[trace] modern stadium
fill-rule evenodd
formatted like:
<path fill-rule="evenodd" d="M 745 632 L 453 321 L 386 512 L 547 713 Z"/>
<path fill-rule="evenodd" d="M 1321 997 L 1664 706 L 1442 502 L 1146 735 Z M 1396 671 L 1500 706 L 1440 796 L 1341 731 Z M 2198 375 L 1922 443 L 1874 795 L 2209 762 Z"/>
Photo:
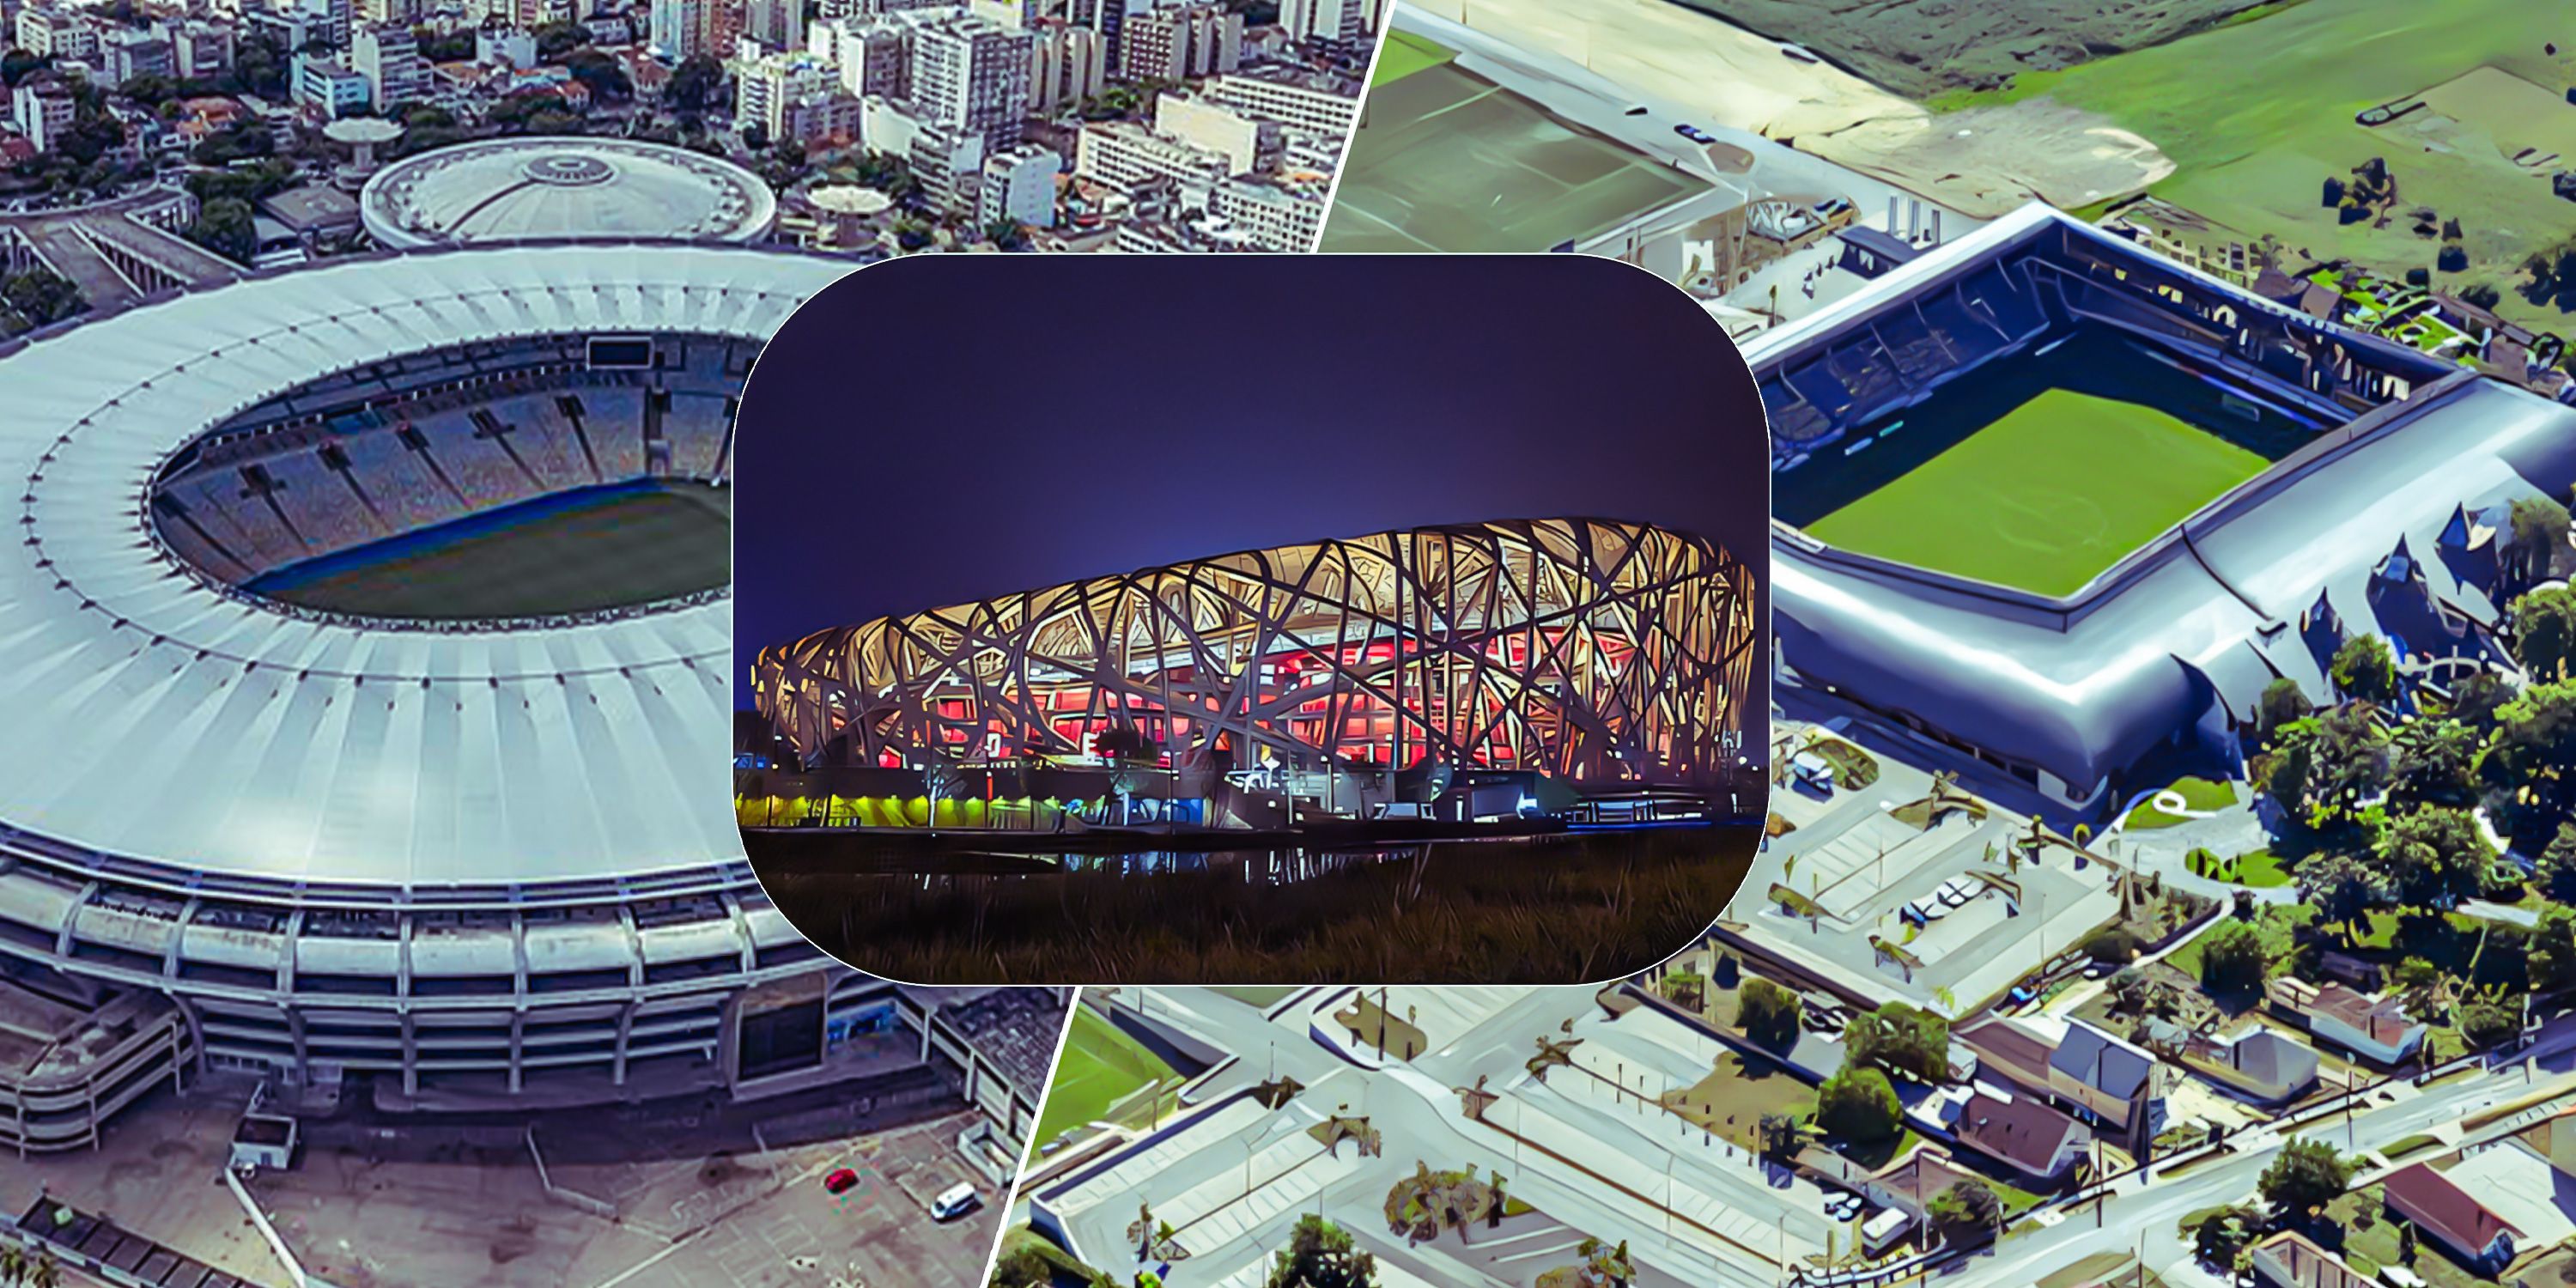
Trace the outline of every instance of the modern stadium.
<path fill-rule="evenodd" d="M 107 1117 L 153 1088 L 243 1073 L 307 1104 L 363 1087 L 383 1111 L 526 1110 L 684 1094 L 744 1098 L 832 1083 L 888 1056 L 945 1067 L 987 1111 L 996 1168 L 1014 1167 L 1043 1075 L 979 1042 L 986 1010 L 1026 999 L 903 989 L 824 959 L 769 905 L 721 802 L 731 709 L 726 493 L 735 402 L 756 348 L 798 304 L 849 270 L 847 262 L 713 244 L 526 244 L 499 250 L 408 251 L 259 275 L 81 318 L 0 347 L 0 462 L 20 481 L 19 540 L 0 553 L 0 725 L 0 1085 L 0 1146 L 32 1152 L 90 1144 Z"/>
<path fill-rule="evenodd" d="M 1020 767 L 1045 766 L 1047 794 L 1089 800 L 1102 785 L 1065 777 L 1144 779 L 1120 793 L 1147 797 L 1156 822 L 1274 830 L 1318 819 L 1410 817 L 1465 821 L 1508 819 L 1537 804 L 1699 817 L 1740 772 L 1759 651 L 1749 570 L 1704 539 L 1642 524 L 1567 518 L 1408 529 L 1225 554 L 833 629 L 761 650 L 751 679 L 755 705 L 809 768 L 983 774 L 948 791 L 943 826 L 1035 826 L 1043 820 L 1005 817 L 1011 800 L 1032 794 Z M 827 808 L 870 826 L 870 810 L 896 808 L 844 773 Z M 1111 744 L 1124 732 L 1140 740 L 1124 757 Z M 1141 752 L 1157 772 L 1122 771 Z"/>
<path fill-rule="evenodd" d="M 396 248 L 486 244 L 579 237 L 645 238 L 746 243 L 765 237 L 777 219 L 777 198 L 765 180 L 730 161 L 674 146 L 627 139 L 526 136 L 489 139 L 433 149 L 387 164 L 370 177 L 359 195 L 360 214 L 369 236 L 379 245 Z"/>
<path fill-rule="evenodd" d="M 2576 477 L 2576 411 L 2447 360 L 2334 326 L 2168 261 L 2044 206 L 2031 206 L 1893 268 L 1834 306 L 1766 333 L 1746 347 L 1772 421 L 1775 479 L 1773 544 L 1781 701 L 1811 716 L 1864 720 L 1947 765 L 2059 816 L 2090 817 L 2189 762 L 2225 762 L 2264 685 L 2286 676 L 2320 702 L 2331 695 L 2326 660 L 2348 634 L 2382 634 L 2406 665 L 2457 666 L 2492 658 L 2498 514 L 2517 497 L 2565 494 Z"/>

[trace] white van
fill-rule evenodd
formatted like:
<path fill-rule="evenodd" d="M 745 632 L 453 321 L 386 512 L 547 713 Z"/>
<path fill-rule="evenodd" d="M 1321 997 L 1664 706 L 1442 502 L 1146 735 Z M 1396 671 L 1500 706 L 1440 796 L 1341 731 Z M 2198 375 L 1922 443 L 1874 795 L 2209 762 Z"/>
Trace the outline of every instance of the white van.
<path fill-rule="evenodd" d="M 931 1212 L 935 1220 L 946 1221 L 971 1211 L 980 1204 L 979 1195 L 971 1184 L 961 1182 L 940 1193 L 934 1199 L 931 1205 Z"/>

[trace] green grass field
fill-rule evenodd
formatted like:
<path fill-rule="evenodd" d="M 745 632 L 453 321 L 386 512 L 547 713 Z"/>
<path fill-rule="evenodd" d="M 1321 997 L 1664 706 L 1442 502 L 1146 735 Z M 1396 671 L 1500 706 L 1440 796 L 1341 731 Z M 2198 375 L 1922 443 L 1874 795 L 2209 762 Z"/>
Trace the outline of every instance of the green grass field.
<path fill-rule="evenodd" d="M 1043 1143 L 1066 1130 L 1109 1117 L 1124 1103 L 1145 1104 L 1137 1094 L 1158 1083 L 1178 1080 L 1178 1073 L 1161 1058 L 1091 1010 L 1076 1006 L 1034 1139 Z"/>
<path fill-rule="evenodd" d="M 2050 388 L 1937 456 L 1857 501 L 1806 525 L 1812 536 L 1845 549 L 2054 597 L 2069 595 L 2121 558 L 2215 497 L 2268 467 L 2265 458 L 2148 406 Z"/>
<path fill-rule="evenodd" d="M 2469 270 L 2434 274 L 2435 283 L 2454 287 L 2486 280 L 2510 288 L 2523 255 L 2569 231 L 2571 207 L 2551 194 L 2547 170 L 2517 167 L 2508 156 L 2523 147 L 2546 147 L 2576 125 L 2576 106 L 2555 103 L 2565 120 L 2474 92 L 2449 104 L 2474 120 L 2420 112 L 2375 129 L 2355 124 L 2354 115 L 2367 107 L 2439 87 L 2486 65 L 2541 87 L 2531 100 L 2545 108 L 2576 80 L 2576 37 L 2519 0 L 2334 0 L 2289 6 L 2172 42 L 2055 71 L 2022 73 L 2004 90 L 1942 96 L 1934 106 L 1959 107 L 2041 96 L 2098 113 L 2156 143 L 2179 167 L 2149 191 L 2234 230 L 2249 242 L 2269 231 L 2312 259 L 2350 258 L 2393 278 L 2410 268 L 2432 268 L 2439 243 L 2411 232 L 2411 220 L 2343 225 L 2321 201 L 2321 184 L 2376 155 L 2385 157 L 2398 183 L 2398 210 L 2427 206 L 2463 222 Z M 2565 326 L 2564 314 L 2507 290 L 2501 313 L 2545 329 Z"/>
<path fill-rule="evenodd" d="M 380 617 L 449 620 L 581 612 L 650 602 L 723 586 L 730 577 L 729 492 L 691 483 L 637 489 L 624 487 L 541 499 L 274 573 L 250 583 L 254 592 L 310 608 Z"/>
<path fill-rule="evenodd" d="M 1456 56 L 1456 52 L 1414 33 L 1397 30 L 1389 32 L 1372 71 L 1370 81 L 1372 87 L 1385 84 L 1428 68 L 1446 63 Z"/>

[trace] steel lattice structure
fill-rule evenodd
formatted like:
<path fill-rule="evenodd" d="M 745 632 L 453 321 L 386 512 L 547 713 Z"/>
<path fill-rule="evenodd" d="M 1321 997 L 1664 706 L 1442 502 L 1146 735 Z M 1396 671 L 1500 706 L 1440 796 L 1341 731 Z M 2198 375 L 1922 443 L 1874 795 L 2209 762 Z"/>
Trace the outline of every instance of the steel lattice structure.
<path fill-rule="evenodd" d="M 858 763 L 914 764 L 926 749 L 955 761 L 1086 754 L 1101 730 L 1131 724 L 1182 766 L 1204 765 L 1218 749 L 1245 765 L 1257 760 L 1528 769 L 1580 783 L 1706 784 L 1736 755 L 1759 654 L 1747 569 L 1705 540 L 1653 527 L 1579 517 L 1432 527 L 1229 554 L 825 631 L 760 652 L 753 677 L 757 706 L 811 763 L 837 738 Z"/>

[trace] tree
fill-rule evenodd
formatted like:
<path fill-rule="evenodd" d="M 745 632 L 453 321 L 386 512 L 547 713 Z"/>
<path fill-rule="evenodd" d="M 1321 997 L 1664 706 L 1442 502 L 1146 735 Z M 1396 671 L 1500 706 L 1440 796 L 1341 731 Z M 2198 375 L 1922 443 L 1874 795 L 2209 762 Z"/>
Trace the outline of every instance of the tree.
<path fill-rule="evenodd" d="M 2536 864 L 2535 876 L 2545 894 L 2554 901 L 2561 903 L 2576 903 L 2576 823 L 2560 823 L 2553 838 L 2543 850 Z"/>
<path fill-rule="evenodd" d="M 2214 991 L 2237 992 L 2260 988 L 2268 972 L 2269 954 L 2256 927 L 2245 921 L 2232 918 L 2222 921 L 2204 934 L 2201 946 L 2201 975 L 2204 986 Z"/>
<path fill-rule="evenodd" d="M 1816 1124 L 1829 1133 L 1855 1142 L 1874 1142 L 1889 1139 L 1902 1128 L 1902 1106 L 1887 1076 L 1877 1068 L 1855 1067 L 1848 1062 L 1820 1087 Z"/>
<path fill-rule="evenodd" d="M 1004 219 L 985 224 L 982 231 L 986 240 L 999 249 L 1006 251 L 1017 251 L 1026 249 L 1030 243 L 1028 227 L 1015 220 Z"/>
<path fill-rule="evenodd" d="M 2348 933 L 2370 909 L 2386 898 L 2387 889 L 2378 869 L 2347 853 L 2321 853 L 2308 857 L 2297 866 L 2294 879 L 2302 900 L 2315 906 L 2319 924 L 2346 926 Z"/>
<path fill-rule="evenodd" d="M 2001 1200 L 1985 1182 L 1964 1178 L 1946 1188 L 1926 1205 L 1926 1213 L 1941 1231 L 1946 1242 L 1965 1244 L 1980 1242 L 1991 1237 L 2001 1227 L 2004 1215 Z"/>
<path fill-rule="evenodd" d="M 47 269 L 39 267 L 9 277 L 0 284 L 0 336 L 13 335 L 66 319 L 85 310 L 87 305 L 75 283 Z"/>
<path fill-rule="evenodd" d="M 2460 1024 L 2462 1035 L 2474 1047 L 2483 1048 L 2499 1044 L 2517 1035 L 2521 1028 L 2520 1010 L 2492 1000 L 2481 999 L 2469 1003 L 2461 1009 Z"/>
<path fill-rule="evenodd" d="M 2480 309 L 2492 309 L 2501 301 L 2501 291 L 2494 284 L 2482 282 L 2468 285 L 2459 292 L 2459 298 L 2464 302 Z"/>
<path fill-rule="evenodd" d="M 1757 1124 L 1757 1139 L 1759 1151 L 1763 1156 L 1779 1160 L 1784 1160 L 1795 1156 L 1804 1144 L 1805 1134 L 1797 1120 L 1790 1114 L 1778 1112 L 1767 1112 L 1760 1115 Z"/>
<path fill-rule="evenodd" d="M 2284 725 L 2307 718 L 2313 714 L 2314 707 L 2296 681 L 2284 677 L 2273 680 L 2262 690 L 2258 701 L 2256 717 L 2258 735 L 2267 741 Z"/>
<path fill-rule="evenodd" d="M 2258 1181 L 2258 1192 L 2283 1216 L 2302 1219 L 2344 1194 L 2355 1170 L 2355 1160 L 2345 1158 L 2324 1141 L 2302 1136 L 2287 1140 Z"/>
<path fill-rule="evenodd" d="M 1785 1046 L 1794 1039 L 1802 1020 L 1802 1002 L 1797 994 L 1767 979 L 1751 976 L 1745 980 L 1738 994 L 1737 1026 L 1759 1043 L 1776 1048 Z"/>
<path fill-rule="evenodd" d="M 1947 1020 L 1936 1013 L 1891 1000 L 1872 1012 L 1855 1017 L 1845 1031 L 1846 1060 L 1877 1067 L 1891 1073 L 1904 1073 L 1926 1082 L 1938 1082 L 1949 1076 L 1949 1028 Z"/>
<path fill-rule="evenodd" d="M 2532 685 L 2497 710 L 2498 729 L 2485 763 L 2507 788 L 2527 789 L 2531 804 L 2546 825 L 2566 821 L 2576 809 L 2576 681 L 2559 681 Z"/>
<path fill-rule="evenodd" d="M 257 238 L 250 202 L 237 198 L 221 198 L 202 205 L 195 221 L 187 231 L 188 238 L 239 263 L 249 264 L 256 254 Z"/>
<path fill-rule="evenodd" d="M 2568 508 L 2549 497 L 2533 495 L 2515 500 L 2510 507 L 2507 529 L 2499 551 L 2504 571 L 2512 585 L 2525 586 L 2548 578 L 2568 549 L 2571 522 Z M 2570 285 L 2576 285 L 2576 277 L 2570 277 Z"/>
<path fill-rule="evenodd" d="M 1053 1268 L 1031 1243 L 1023 1241 L 997 1260 L 987 1281 L 989 1288 L 1052 1288 Z M 5 1274 L 0 1274 L 0 1281 L 5 1281 Z"/>
<path fill-rule="evenodd" d="M 2338 692 L 2350 699 L 2385 704 L 2397 698 L 2397 680 L 2393 655 L 2387 643 L 2377 635 L 2360 635 L 2346 641 L 2332 655 L 2330 674 Z"/>
<path fill-rule="evenodd" d="M 724 76 L 722 67 L 714 58 L 704 55 L 694 55 L 679 62 L 664 86 L 663 95 L 666 102 L 680 112 L 702 111 L 715 101 Z"/>
<path fill-rule="evenodd" d="M 2537 681 L 2569 679 L 2571 670 L 2576 668 L 2576 591 L 2565 585 L 2555 585 L 2526 593 L 2509 604 L 2507 627 L 2516 661 Z"/>
<path fill-rule="evenodd" d="M 2448 908 L 2460 898 L 2477 895 L 2483 875 L 2496 856 L 2478 830 L 2473 816 L 2466 810 L 2431 806 L 2418 808 L 2395 819 L 2373 848 L 2382 870 L 2388 873 L 2400 901 L 2419 907 Z"/>
<path fill-rule="evenodd" d="M 2446 718 L 2425 718 L 2407 722 L 2390 740 L 2391 755 L 2390 788 L 2393 799 L 2404 803 L 2464 806 L 2474 803 L 2474 770 L 2485 740 L 2481 732 L 2457 720 Z"/>
<path fill-rule="evenodd" d="M 2262 1226 L 2261 1213 L 2242 1207 L 2229 1207 L 2210 1214 L 2194 1230 L 2195 1255 L 2206 1265 L 2232 1270 L 2240 1254 L 2254 1241 Z"/>
<path fill-rule="evenodd" d="M 1299 1217 L 1287 1247 L 1273 1254 L 1273 1265 L 1266 1288 L 1372 1288 L 1376 1281 L 1374 1255 L 1356 1249 L 1349 1234 L 1321 1216 L 1309 1213 Z"/>
<path fill-rule="evenodd" d="M 2515 696 L 2515 687 L 2509 679 L 2493 671 L 2481 670 L 2468 673 L 2453 681 L 2450 688 L 2449 717 L 2480 732 L 2491 732 L 2497 723 L 2497 711 Z"/>
<path fill-rule="evenodd" d="M 2321 715 L 2315 724 L 2314 775 L 2311 784 L 2312 802 L 2336 813 L 2355 807 L 2362 798 L 2379 792 L 2387 785 L 2389 757 L 2386 734 L 2374 717 L 2376 709 L 2368 702 L 2352 702 Z"/>

